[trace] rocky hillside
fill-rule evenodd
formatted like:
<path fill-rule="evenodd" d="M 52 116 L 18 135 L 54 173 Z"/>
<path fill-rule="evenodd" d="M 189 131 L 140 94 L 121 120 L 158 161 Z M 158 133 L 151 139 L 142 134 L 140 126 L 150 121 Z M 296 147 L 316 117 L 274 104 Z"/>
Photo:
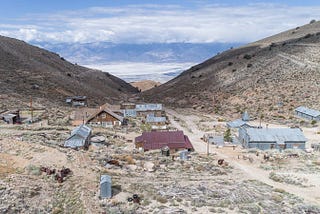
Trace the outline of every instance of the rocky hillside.
<path fill-rule="evenodd" d="M 107 101 L 112 102 L 118 99 L 125 97 L 130 94 L 137 92 L 136 88 L 116 77 L 109 74 L 79 66 L 70 63 L 63 58 L 56 54 L 39 48 L 18 40 L 0 36 L 0 102 L 3 106 L 4 103 L 17 105 L 15 104 L 23 105 L 23 101 L 28 101 L 30 96 L 39 103 L 46 102 L 54 104 L 61 104 L 64 100 L 66 96 L 80 95 L 84 95 L 88 97 L 91 104 L 99 104 Z"/>
<path fill-rule="evenodd" d="M 271 119 L 286 118 L 292 117 L 292 110 L 299 105 L 304 105 L 320 109 L 319 99 L 320 83 L 320 22 L 314 22 L 307 25 L 299 27 L 236 49 L 230 49 L 202 63 L 191 68 L 169 82 L 151 90 L 147 91 L 142 94 L 145 100 L 154 101 L 162 100 L 168 105 L 183 107 L 191 107 L 217 113 L 223 115 L 239 115 L 238 113 L 246 109 L 254 116 L 258 117 L 262 115 Z"/>

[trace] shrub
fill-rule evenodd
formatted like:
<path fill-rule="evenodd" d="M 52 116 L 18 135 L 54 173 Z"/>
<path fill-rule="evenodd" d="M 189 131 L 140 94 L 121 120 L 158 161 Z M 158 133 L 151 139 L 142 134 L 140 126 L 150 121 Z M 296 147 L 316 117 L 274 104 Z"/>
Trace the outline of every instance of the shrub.
<path fill-rule="evenodd" d="M 253 57 L 249 54 L 245 54 L 243 58 L 248 60 L 252 58 Z"/>
<path fill-rule="evenodd" d="M 312 24 L 316 22 L 317 21 L 313 19 L 313 20 L 310 21 L 309 24 Z"/>
<path fill-rule="evenodd" d="M 228 142 L 231 142 L 232 140 L 231 134 L 231 130 L 229 129 L 228 128 L 224 134 L 224 140 Z"/>
<path fill-rule="evenodd" d="M 305 35 L 304 38 L 306 39 L 312 37 L 312 34 L 309 33 Z"/>
<path fill-rule="evenodd" d="M 318 122 L 316 120 L 312 120 L 311 123 L 311 125 L 314 125 Z"/>
<path fill-rule="evenodd" d="M 164 204 L 165 202 L 166 204 L 168 200 L 164 197 L 160 196 L 159 195 L 156 199 L 157 201 Z"/>

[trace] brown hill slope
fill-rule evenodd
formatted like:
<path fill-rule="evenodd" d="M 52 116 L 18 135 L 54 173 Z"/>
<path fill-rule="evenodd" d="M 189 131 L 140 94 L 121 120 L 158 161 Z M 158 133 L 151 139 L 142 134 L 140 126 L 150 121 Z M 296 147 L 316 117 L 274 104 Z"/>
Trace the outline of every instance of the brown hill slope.
<path fill-rule="evenodd" d="M 154 89 L 142 93 L 143 99 L 151 101 L 163 101 L 168 105 L 183 107 L 190 107 L 199 108 L 211 112 L 228 115 L 242 111 L 246 109 L 250 112 L 257 116 L 261 114 L 270 118 L 288 118 L 292 114 L 292 110 L 299 105 L 303 104 L 312 107 L 320 107 L 319 103 L 320 75 L 320 22 L 315 22 L 250 44 L 239 48 L 226 51 L 202 63 L 191 68 L 172 80 Z"/>
<path fill-rule="evenodd" d="M 151 89 L 155 87 L 157 87 L 162 84 L 161 83 L 156 81 L 150 80 L 140 80 L 142 81 L 130 82 L 131 85 L 135 87 L 139 90 L 144 91 Z"/>
<path fill-rule="evenodd" d="M 1 102 L 2 104 L 9 99 L 18 98 L 13 100 L 26 101 L 31 95 L 35 100 L 39 99 L 39 103 L 48 101 L 52 103 L 58 104 L 63 102 L 66 96 L 75 95 L 86 95 L 91 103 L 96 101 L 100 103 L 107 101 L 111 102 L 127 95 L 137 92 L 135 88 L 120 79 L 109 74 L 79 66 L 66 62 L 63 58 L 56 54 L 28 44 L 22 41 L 1 36 L 0 37 L 0 94 L 2 98 Z"/>

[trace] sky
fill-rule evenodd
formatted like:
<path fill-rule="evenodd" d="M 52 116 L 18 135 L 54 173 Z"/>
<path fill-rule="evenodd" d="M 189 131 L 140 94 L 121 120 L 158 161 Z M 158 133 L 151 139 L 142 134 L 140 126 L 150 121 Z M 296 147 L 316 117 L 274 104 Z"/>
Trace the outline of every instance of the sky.
<path fill-rule="evenodd" d="M 38 0 L 1 0 L 0 15 L 0 34 L 30 42 L 64 43 L 62 42 L 75 43 L 107 42 L 120 43 L 164 43 L 181 42 L 200 43 L 223 42 L 234 42 L 247 43 L 308 23 L 313 19 L 320 19 L 320 1 L 312 0 L 308 1 L 294 0 L 279 1 L 273 0 L 258 0 L 254 1 L 244 0 L 155 0 L 58 0 L 51 1 Z"/>

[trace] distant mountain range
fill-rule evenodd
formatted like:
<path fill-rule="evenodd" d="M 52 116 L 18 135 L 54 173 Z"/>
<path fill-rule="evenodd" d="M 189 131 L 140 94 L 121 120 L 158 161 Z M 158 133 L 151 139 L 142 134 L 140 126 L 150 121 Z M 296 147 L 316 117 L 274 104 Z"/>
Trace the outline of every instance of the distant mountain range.
<path fill-rule="evenodd" d="M 84 44 L 74 43 L 62 43 L 58 44 L 44 43 L 32 43 L 35 45 L 57 53 L 64 58 L 74 63 L 88 67 L 101 70 L 108 72 L 129 82 L 144 80 L 151 80 L 165 82 L 173 78 L 193 65 L 201 62 L 223 51 L 240 45 L 240 43 L 203 43 L 199 44 L 187 43 L 162 43 L 140 44 L 117 44 L 105 42 L 89 43 Z"/>
<path fill-rule="evenodd" d="M 83 44 L 75 43 L 62 43 L 58 44 L 44 43 L 33 43 L 33 44 L 57 53 L 61 56 L 74 63 L 83 64 L 100 64 L 118 62 L 132 62 L 155 63 L 173 63 L 196 62 L 200 62 L 215 55 L 219 52 L 241 45 L 240 43 L 201 43 L 197 44 L 193 43 L 162 43 L 140 44 L 118 44 L 106 42 L 99 42 L 97 43 L 87 43 Z"/>

